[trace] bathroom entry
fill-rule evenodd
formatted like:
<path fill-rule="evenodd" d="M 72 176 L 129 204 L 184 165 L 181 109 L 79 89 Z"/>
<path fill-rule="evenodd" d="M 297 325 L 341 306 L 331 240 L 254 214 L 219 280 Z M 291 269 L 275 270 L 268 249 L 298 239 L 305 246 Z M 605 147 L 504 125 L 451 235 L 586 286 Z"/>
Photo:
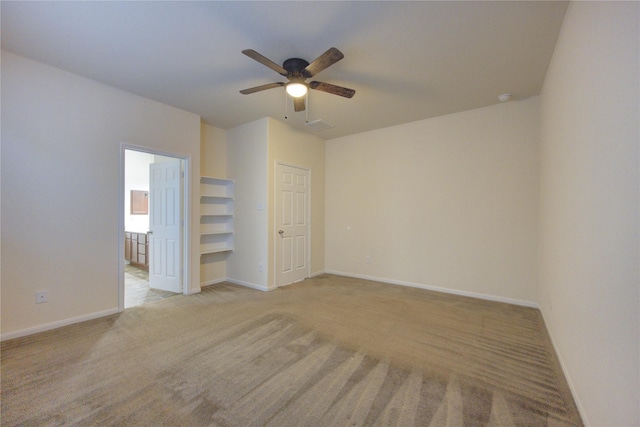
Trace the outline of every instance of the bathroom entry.
<path fill-rule="evenodd" d="M 177 158 L 125 148 L 124 153 L 124 273 L 122 294 L 125 308 L 131 307 L 175 295 L 182 292 L 183 216 L 184 160 Z"/>

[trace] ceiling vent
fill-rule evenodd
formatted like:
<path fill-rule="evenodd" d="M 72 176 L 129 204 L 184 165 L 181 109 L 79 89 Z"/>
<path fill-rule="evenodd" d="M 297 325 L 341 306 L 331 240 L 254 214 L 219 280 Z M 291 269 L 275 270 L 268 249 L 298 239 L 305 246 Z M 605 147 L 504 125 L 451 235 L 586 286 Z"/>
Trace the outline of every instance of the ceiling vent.
<path fill-rule="evenodd" d="M 308 127 L 317 132 L 320 132 L 329 129 L 333 128 L 334 126 L 328 123 L 321 119 L 318 119 L 313 121 L 305 123 L 305 126 Z"/>

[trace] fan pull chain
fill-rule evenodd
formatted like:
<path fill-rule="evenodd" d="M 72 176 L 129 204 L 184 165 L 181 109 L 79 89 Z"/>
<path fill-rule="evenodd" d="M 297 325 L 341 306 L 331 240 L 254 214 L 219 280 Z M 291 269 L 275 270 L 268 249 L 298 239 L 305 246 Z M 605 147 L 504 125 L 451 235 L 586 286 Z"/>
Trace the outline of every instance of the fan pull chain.
<path fill-rule="evenodd" d="M 306 106 L 305 111 L 305 123 L 308 123 L 309 107 L 309 92 L 308 89 L 305 95 L 305 102 Z"/>
<path fill-rule="evenodd" d="M 287 94 L 286 90 L 282 91 L 284 92 L 285 110 L 285 114 L 284 116 L 285 120 L 288 119 L 288 105 Z"/>

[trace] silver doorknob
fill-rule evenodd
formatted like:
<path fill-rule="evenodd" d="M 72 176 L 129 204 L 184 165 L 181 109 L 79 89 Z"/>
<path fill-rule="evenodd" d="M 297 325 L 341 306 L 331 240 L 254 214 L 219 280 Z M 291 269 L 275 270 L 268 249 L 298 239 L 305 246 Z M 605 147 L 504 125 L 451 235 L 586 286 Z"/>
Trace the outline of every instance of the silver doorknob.
<path fill-rule="evenodd" d="M 279 230 L 278 233 L 282 236 L 284 234 L 284 230 Z"/>

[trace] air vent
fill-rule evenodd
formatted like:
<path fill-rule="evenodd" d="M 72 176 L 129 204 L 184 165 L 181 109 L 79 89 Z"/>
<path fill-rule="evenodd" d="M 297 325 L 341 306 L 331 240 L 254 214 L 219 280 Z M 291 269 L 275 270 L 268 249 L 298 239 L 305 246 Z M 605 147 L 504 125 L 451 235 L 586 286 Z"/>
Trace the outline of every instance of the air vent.
<path fill-rule="evenodd" d="M 317 132 L 320 132 L 329 129 L 333 128 L 334 126 L 328 123 L 321 119 L 320 119 L 315 120 L 310 122 L 308 122 L 304 125 L 312 129 Z"/>

